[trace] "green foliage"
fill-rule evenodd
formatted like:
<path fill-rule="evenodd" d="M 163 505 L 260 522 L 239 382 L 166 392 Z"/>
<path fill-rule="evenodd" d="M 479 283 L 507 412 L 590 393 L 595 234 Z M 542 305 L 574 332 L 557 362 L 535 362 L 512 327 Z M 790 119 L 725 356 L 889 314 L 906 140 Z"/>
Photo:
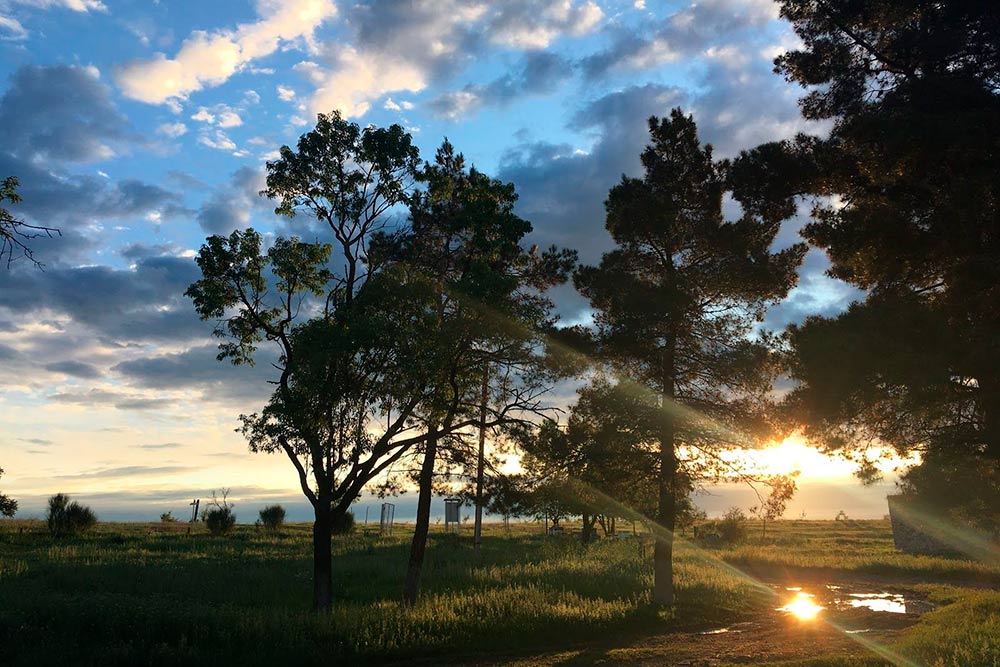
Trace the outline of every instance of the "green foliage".
<path fill-rule="evenodd" d="M 16 513 L 18 508 L 18 504 L 16 500 L 4 494 L 0 493 L 0 517 L 13 517 Z M 0 467 L 0 477 L 2 477 L 4 471 Z"/>
<path fill-rule="evenodd" d="M 173 516 L 171 511 L 169 511 L 161 514 L 160 519 L 161 523 L 175 523 L 179 520 Z"/>
<path fill-rule="evenodd" d="M 747 535 L 747 518 L 742 509 L 732 506 L 714 526 L 722 540 L 728 544 L 735 544 L 744 541 Z"/>
<path fill-rule="evenodd" d="M 803 43 L 775 60 L 778 72 L 811 90 L 801 102 L 805 118 L 832 120 L 832 130 L 826 139 L 801 136 L 792 141 L 762 146 L 741 155 L 733 170 L 747 211 L 788 211 L 800 195 L 816 197 L 811 220 L 802 235 L 831 258 L 830 274 L 865 291 L 864 299 L 838 318 L 812 318 L 789 332 L 793 354 L 792 375 L 801 385 L 789 398 L 790 413 L 814 441 L 866 460 L 872 441 L 889 445 L 902 454 L 921 451 L 923 463 L 907 480 L 907 490 L 994 531 L 1000 528 L 1000 391 L 1000 263 L 1000 237 L 996 233 L 1000 189 L 1000 89 L 998 85 L 1000 29 L 992 3 L 941 3 L 928 0 L 877 0 L 873 2 L 781 0 L 781 11 Z"/>
<path fill-rule="evenodd" d="M 232 531 L 236 523 L 236 516 L 233 511 L 233 504 L 228 502 L 227 497 L 228 499 L 229 489 L 223 489 L 221 498 L 217 497 L 216 492 L 212 491 L 212 496 L 204 512 L 204 521 L 208 529 L 212 535 L 218 536 L 226 534 Z"/>
<path fill-rule="evenodd" d="M 48 530 L 54 536 L 58 537 L 78 534 L 86 531 L 93 527 L 97 521 L 96 517 L 90 508 L 79 504 L 75 501 L 71 502 L 68 495 L 60 493 L 49 498 L 46 516 Z"/>
<path fill-rule="evenodd" d="M 267 530 L 276 530 L 284 524 L 286 513 L 285 509 L 280 505 L 269 505 L 259 511 L 259 521 Z"/>
<path fill-rule="evenodd" d="M 332 531 L 334 535 L 346 535 L 352 533 L 355 527 L 355 516 L 353 512 L 348 511 L 335 515 L 332 525 Z"/>

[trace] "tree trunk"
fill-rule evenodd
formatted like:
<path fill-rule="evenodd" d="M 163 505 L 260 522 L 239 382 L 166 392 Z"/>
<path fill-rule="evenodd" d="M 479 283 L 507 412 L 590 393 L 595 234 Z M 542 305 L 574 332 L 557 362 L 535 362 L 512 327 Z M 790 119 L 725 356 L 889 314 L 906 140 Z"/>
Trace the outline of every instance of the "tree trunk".
<path fill-rule="evenodd" d="M 315 507 L 315 518 L 313 530 L 314 560 L 314 595 L 313 608 L 316 613 L 327 613 L 331 610 L 333 593 L 332 588 L 332 552 L 331 548 L 332 530 L 332 513 L 330 507 L 330 503 L 320 500 Z"/>
<path fill-rule="evenodd" d="M 654 579 L 653 602 L 657 605 L 668 607 L 673 605 L 674 596 L 672 561 L 673 533 L 676 521 L 676 500 L 674 490 L 674 485 L 678 464 L 674 447 L 675 431 L 675 420 L 673 402 L 674 386 L 674 352 L 672 344 L 668 344 L 664 347 L 661 371 L 661 406 L 660 467 L 658 507 L 658 525 L 654 553 Z"/>
<path fill-rule="evenodd" d="M 474 551 L 479 554 L 482 536 L 483 502 L 483 498 L 485 455 L 485 437 L 487 413 L 489 370 L 489 362 L 484 363 L 481 393 L 480 424 L 478 446 L 475 499 Z"/>
<path fill-rule="evenodd" d="M 1000 394 L 999 387 L 994 386 L 994 379 L 984 379 L 979 381 L 979 401 L 983 422 L 983 438 L 986 456 L 1000 465 Z"/>
<path fill-rule="evenodd" d="M 403 602 L 408 606 L 413 606 L 416 602 L 420 587 L 420 581 L 429 527 L 433 476 L 437 444 L 437 433 L 432 429 L 425 446 L 424 458 L 419 477 L 419 491 L 415 529 L 412 541 L 409 561 L 403 589 Z"/>
<path fill-rule="evenodd" d="M 582 515 L 583 522 L 583 526 L 581 534 L 581 541 L 583 544 L 587 544 L 591 541 L 590 539 L 591 527 L 592 525 L 588 513 L 584 512 Z"/>

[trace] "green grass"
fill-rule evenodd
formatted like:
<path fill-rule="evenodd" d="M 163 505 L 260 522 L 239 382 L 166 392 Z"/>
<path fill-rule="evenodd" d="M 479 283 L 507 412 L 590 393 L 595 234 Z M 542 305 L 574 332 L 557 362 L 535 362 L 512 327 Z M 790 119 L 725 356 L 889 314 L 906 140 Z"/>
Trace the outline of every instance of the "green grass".
<path fill-rule="evenodd" d="M 423 658 L 430 662 L 472 662 L 567 649 L 599 640 L 627 642 L 648 634 L 716 627 L 744 620 L 773 605 L 772 597 L 733 567 L 795 566 L 946 580 L 997 575 L 995 566 L 949 559 L 923 559 L 894 554 L 885 522 L 781 522 L 769 531 L 769 540 L 708 552 L 682 541 L 676 559 L 678 606 L 666 616 L 648 604 L 652 577 L 650 544 L 632 539 L 583 546 L 571 538 L 545 538 L 537 526 L 515 526 L 512 536 L 488 526 L 482 555 L 474 555 L 468 534 L 459 539 L 433 526 L 420 602 L 411 610 L 398 604 L 411 535 L 404 526 L 390 539 L 362 533 L 334 539 L 335 607 L 329 618 L 311 615 L 311 531 L 308 525 L 291 525 L 276 535 L 241 526 L 230 536 L 214 539 L 197 526 L 189 536 L 186 525 L 103 524 L 81 537 L 57 540 L 48 536 L 38 522 L 0 522 L 0 665 L 271 664 L 353 664 Z M 905 634 L 899 650 L 918 658 L 920 667 L 993 667 L 1000 650 L 1000 593 L 938 586 L 930 592 L 943 606 Z M 864 667 L 885 663 L 832 657 L 800 665 Z"/>

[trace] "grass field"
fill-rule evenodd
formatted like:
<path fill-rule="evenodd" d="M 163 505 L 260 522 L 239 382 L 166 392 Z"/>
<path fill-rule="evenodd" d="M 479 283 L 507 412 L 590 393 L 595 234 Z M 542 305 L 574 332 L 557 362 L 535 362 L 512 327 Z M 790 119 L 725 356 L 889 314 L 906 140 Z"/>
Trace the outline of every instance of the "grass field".
<path fill-rule="evenodd" d="M 677 553 L 678 605 L 671 615 L 650 607 L 651 548 L 641 540 L 606 541 L 585 547 L 569 537 L 544 537 L 536 525 L 518 525 L 510 535 L 490 525 L 480 557 L 473 554 L 470 537 L 432 533 L 421 601 L 413 610 L 398 605 L 410 534 L 404 525 L 390 539 L 360 532 L 335 539 L 335 610 L 329 618 L 317 618 L 308 611 L 311 593 L 311 533 L 308 525 L 292 525 L 273 535 L 243 526 L 227 537 L 211 537 L 199 526 L 187 535 L 187 525 L 103 524 L 84 536 L 58 540 L 49 537 L 38 522 L 0 521 L 0 665 L 328 664 L 335 659 L 353 664 L 421 658 L 430 663 L 485 664 L 523 656 L 524 664 L 542 664 L 530 656 L 598 642 L 603 646 L 644 644 L 645 638 L 714 628 L 751 619 L 774 606 L 773 593 L 739 570 L 783 569 L 803 575 L 808 569 L 931 582 L 994 584 L 1000 580 L 1000 564 L 896 555 L 885 522 L 781 522 L 766 540 L 708 552 L 682 542 Z M 995 666 L 1000 658 L 1000 592 L 937 586 L 927 590 L 942 605 L 899 638 L 899 647 L 928 667 Z M 959 653 L 960 649 L 983 654 L 982 660 Z M 621 648 L 622 664 L 631 664 L 628 650 Z M 854 657 L 847 661 L 815 664 L 859 664 Z"/>

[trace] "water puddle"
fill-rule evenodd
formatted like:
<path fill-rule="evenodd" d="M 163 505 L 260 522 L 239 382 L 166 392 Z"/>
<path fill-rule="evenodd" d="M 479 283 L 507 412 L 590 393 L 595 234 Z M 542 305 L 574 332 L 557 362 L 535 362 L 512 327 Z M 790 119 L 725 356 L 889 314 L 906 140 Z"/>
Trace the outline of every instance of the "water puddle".
<path fill-rule="evenodd" d="M 774 587 L 783 603 L 775 609 L 801 622 L 808 622 L 820 618 L 835 622 L 850 634 L 859 634 L 880 629 L 894 629 L 913 622 L 915 616 L 934 609 L 934 605 L 921 597 L 916 592 L 899 589 L 889 590 L 874 588 L 870 585 L 840 583 L 805 588 L 778 586 Z"/>

